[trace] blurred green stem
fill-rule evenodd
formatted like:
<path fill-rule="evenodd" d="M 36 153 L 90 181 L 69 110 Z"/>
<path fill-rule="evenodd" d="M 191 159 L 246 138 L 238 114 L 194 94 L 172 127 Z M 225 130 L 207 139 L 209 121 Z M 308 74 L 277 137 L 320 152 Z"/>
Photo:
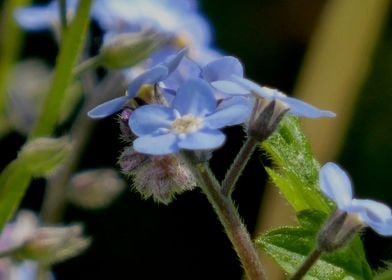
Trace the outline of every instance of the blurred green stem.
<path fill-rule="evenodd" d="M 59 4 L 59 15 L 61 27 L 63 33 L 67 26 L 67 5 L 66 1 L 68 0 L 58 0 Z"/>

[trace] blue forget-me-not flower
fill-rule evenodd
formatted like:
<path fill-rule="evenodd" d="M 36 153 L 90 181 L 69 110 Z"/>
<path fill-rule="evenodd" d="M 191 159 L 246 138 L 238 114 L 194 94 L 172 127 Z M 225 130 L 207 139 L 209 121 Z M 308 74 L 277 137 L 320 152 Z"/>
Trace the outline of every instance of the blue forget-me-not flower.
<path fill-rule="evenodd" d="M 129 84 L 128 89 L 126 95 L 111 100 L 99 105 L 88 112 L 88 115 L 93 118 L 101 118 L 106 117 L 115 113 L 121 110 L 128 101 L 136 97 L 141 87 L 145 84 L 156 84 L 159 82 L 164 80 L 176 69 L 186 53 L 186 49 L 182 49 L 184 50 L 179 51 L 176 55 L 170 56 L 162 63 L 159 64 L 148 70 L 137 77 Z"/>
<path fill-rule="evenodd" d="M 179 89 L 170 107 L 159 105 L 146 105 L 141 107 L 134 111 L 129 120 L 129 124 L 131 129 L 138 137 L 133 144 L 134 149 L 141 153 L 156 155 L 162 155 L 176 153 L 181 149 L 192 150 L 208 150 L 220 147 L 225 142 L 225 136 L 219 129 L 224 127 L 238 124 L 243 122 L 243 116 L 248 112 L 248 107 L 240 105 L 229 106 L 221 110 L 217 111 L 217 102 L 214 96 L 213 91 L 207 82 L 199 78 L 187 80 Z"/>
<path fill-rule="evenodd" d="M 35 5 L 28 7 L 24 7 L 16 10 L 14 15 L 17 21 L 22 27 L 24 29 L 30 31 L 41 31 L 47 29 L 55 29 L 59 24 L 59 9 L 57 0 L 52 0 L 49 4 L 45 5 Z M 67 7 L 66 5 L 67 17 L 68 19 L 72 18 L 79 0 L 66 0 Z"/>
<path fill-rule="evenodd" d="M 391 209 L 384 204 L 373 200 L 365 199 L 357 199 L 353 198 L 352 187 L 351 181 L 348 175 L 336 164 L 329 162 L 322 167 L 320 173 L 320 187 L 323 193 L 329 198 L 336 203 L 337 208 L 341 211 L 346 213 L 351 216 L 356 218 L 357 222 L 363 226 L 368 226 L 381 235 L 388 236 L 392 236 L 392 216 Z"/>

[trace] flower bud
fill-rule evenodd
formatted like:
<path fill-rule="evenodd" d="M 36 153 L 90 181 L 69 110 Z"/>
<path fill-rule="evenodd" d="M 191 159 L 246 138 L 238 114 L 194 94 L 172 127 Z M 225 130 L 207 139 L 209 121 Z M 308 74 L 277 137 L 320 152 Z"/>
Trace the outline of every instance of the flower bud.
<path fill-rule="evenodd" d="M 357 215 L 353 215 L 337 210 L 331 217 L 323 227 L 319 233 L 317 239 L 318 247 L 323 251 L 328 252 L 332 252 L 341 248 L 342 248 L 349 243 L 357 232 L 363 227 L 363 223 L 358 219 Z"/>
<path fill-rule="evenodd" d="M 52 227 L 42 227 L 37 229 L 30 237 L 25 240 L 20 249 L 13 258 L 21 260 L 28 259 L 34 260 L 47 265 L 53 264 L 75 256 L 79 254 L 87 248 L 91 242 L 89 238 L 82 236 L 82 227 L 79 225 L 72 225 L 74 226 Z"/>
<path fill-rule="evenodd" d="M 173 200 L 175 195 L 191 189 L 196 185 L 195 180 L 191 172 L 179 158 L 173 155 L 169 155 L 165 156 L 149 156 L 145 163 L 139 167 L 132 170 L 129 174 L 133 176 L 133 188 L 139 192 L 145 199 L 152 197 L 157 202 L 165 204 L 169 204 Z"/>
<path fill-rule="evenodd" d="M 19 154 L 19 158 L 25 163 L 26 168 L 30 171 L 32 175 L 37 176 L 47 175 L 56 170 L 63 161 L 68 155 L 70 151 L 70 145 L 67 138 L 56 138 L 41 137 L 28 142 L 22 148 Z"/>
<path fill-rule="evenodd" d="M 129 173 L 134 171 L 135 169 L 139 167 L 151 158 L 147 155 L 139 153 L 134 150 L 132 146 L 125 148 L 124 150 L 120 156 L 118 162 L 121 168 L 121 171 L 126 174 L 130 174 Z"/>
<path fill-rule="evenodd" d="M 266 139 L 275 131 L 283 117 L 284 117 L 285 113 L 289 111 L 289 107 L 285 106 L 285 104 L 277 100 L 269 100 L 262 98 L 256 97 L 255 103 L 251 117 L 249 123 L 248 130 L 248 134 L 259 141 L 263 141 Z"/>
<path fill-rule="evenodd" d="M 99 56 L 101 65 L 108 68 L 114 69 L 130 67 L 149 57 L 151 53 L 164 44 L 166 40 L 165 36 L 161 34 L 149 31 L 143 31 L 138 33 L 125 33 L 114 35 L 107 40 L 101 49 Z"/>
<path fill-rule="evenodd" d="M 85 171 L 77 174 L 71 178 L 68 188 L 68 198 L 70 202 L 80 207 L 88 209 L 94 209 L 106 207 L 122 192 L 125 187 L 125 183 L 113 169 L 97 169 L 95 170 Z"/>
<path fill-rule="evenodd" d="M 132 113 L 132 111 L 133 110 L 125 108 L 118 117 L 118 122 L 120 126 L 121 135 L 120 136 L 121 140 L 122 140 L 125 142 L 131 143 L 135 138 L 135 136 L 128 125 L 129 119 Z"/>

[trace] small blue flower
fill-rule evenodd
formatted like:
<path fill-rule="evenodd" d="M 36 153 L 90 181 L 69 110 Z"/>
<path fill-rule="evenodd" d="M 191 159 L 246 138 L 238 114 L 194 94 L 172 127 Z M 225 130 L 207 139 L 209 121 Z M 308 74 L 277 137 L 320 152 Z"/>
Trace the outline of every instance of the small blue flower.
<path fill-rule="evenodd" d="M 94 5 L 92 14 L 94 18 L 106 33 L 105 38 L 110 38 L 118 34 L 126 32 L 139 32 L 147 29 L 151 29 L 155 32 L 162 34 L 171 39 L 169 43 L 157 50 L 151 58 L 151 65 L 161 62 L 163 58 L 170 54 L 175 53 L 179 48 L 188 47 L 191 57 L 198 60 L 196 61 L 205 63 L 216 57 L 217 53 L 211 47 L 211 30 L 210 26 L 204 17 L 198 12 L 196 2 L 191 0 L 97 0 Z"/>
<path fill-rule="evenodd" d="M 262 87 L 250 80 L 243 78 L 239 76 L 233 75 L 230 80 L 227 80 L 212 82 L 213 86 L 224 93 L 238 95 L 247 95 L 254 94 L 259 97 L 263 98 L 267 100 L 275 100 L 279 101 L 284 105 L 289 108 L 288 114 L 309 118 L 330 117 L 334 117 L 336 113 L 330 112 L 332 111 L 321 110 L 296 98 L 289 97 L 277 90 L 266 87 Z"/>
<path fill-rule="evenodd" d="M 128 89 L 126 95 L 108 101 L 104 103 L 97 106 L 88 112 L 88 116 L 92 118 L 103 118 L 113 114 L 121 110 L 128 101 L 136 97 L 141 87 L 145 84 L 156 84 L 161 81 L 165 80 L 173 71 L 175 71 L 181 61 L 185 55 L 187 49 L 183 49 L 175 55 L 168 57 L 164 62 L 157 65 L 137 77 L 129 84 Z"/>
<path fill-rule="evenodd" d="M 243 122 L 243 115 L 246 114 L 249 108 L 240 104 L 234 104 L 217 111 L 217 103 L 214 96 L 212 88 L 203 80 L 198 78 L 196 79 L 190 79 L 179 88 L 170 108 L 160 105 L 146 105 L 139 108 L 134 111 L 129 121 L 130 128 L 138 137 L 133 144 L 136 151 L 147 154 L 156 155 L 162 155 L 176 153 L 181 149 L 194 150 L 208 150 L 220 147 L 225 142 L 225 135 L 219 129 L 224 127 L 238 124 Z"/>
<path fill-rule="evenodd" d="M 373 200 L 363 199 L 353 199 L 351 180 L 346 173 L 337 165 L 331 162 L 326 164 L 321 168 L 320 175 L 320 188 L 325 195 L 336 203 L 338 209 L 351 215 L 355 215 L 360 223 L 370 226 L 371 228 L 381 235 L 388 236 L 392 236 L 392 216 L 391 209 L 384 204 Z"/>
<path fill-rule="evenodd" d="M 59 11 L 58 2 L 59 1 L 55 0 L 46 5 L 34 5 L 30 7 L 26 7 L 18 9 L 15 11 L 14 15 L 17 21 L 22 27 L 23 29 L 31 31 L 40 31 L 46 29 L 54 29 L 59 22 Z M 66 0 L 67 8 L 67 17 L 71 18 L 75 11 L 76 7 L 78 3 L 78 0 Z"/>

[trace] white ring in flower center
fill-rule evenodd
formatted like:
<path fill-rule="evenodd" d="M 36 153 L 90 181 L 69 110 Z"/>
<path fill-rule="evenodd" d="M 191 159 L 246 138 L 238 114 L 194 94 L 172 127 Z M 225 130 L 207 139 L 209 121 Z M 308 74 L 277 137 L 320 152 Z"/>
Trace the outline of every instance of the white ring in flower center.
<path fill-rule="evenodd" d="M 184 116 L 178 116 L 173 122 L 171 126 L 171 131 L 176 134 L 182 135 L 194 132 L 198 130 L 202 127 L 203 122 L 202 118 L 191 115 L 186 115 Z"/>

